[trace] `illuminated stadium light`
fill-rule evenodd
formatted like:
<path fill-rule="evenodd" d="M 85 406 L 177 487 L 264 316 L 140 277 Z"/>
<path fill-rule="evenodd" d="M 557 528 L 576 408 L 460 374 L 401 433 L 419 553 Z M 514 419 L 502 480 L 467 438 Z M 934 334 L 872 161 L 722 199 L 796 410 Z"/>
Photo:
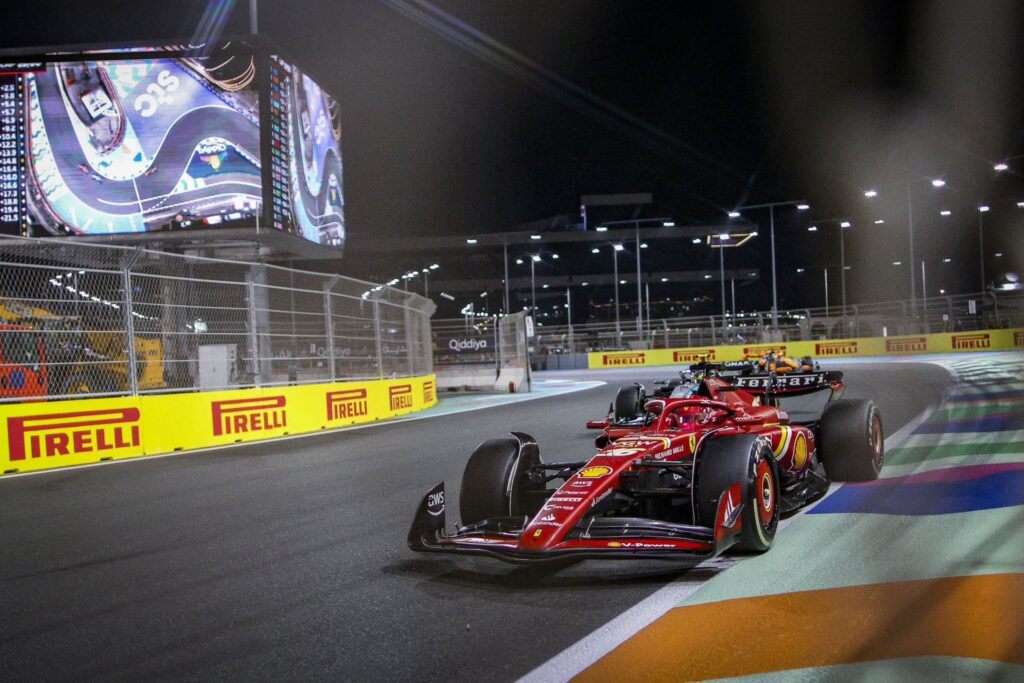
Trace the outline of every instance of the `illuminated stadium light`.
<path fill-rule="evenodd" d="M 641 249 L 645 249 L 648 248 L 648 244 L 646 243 L 641 243 L 640 247 Z"/>
<path fill-rule="evenodd" d="M 669 280 L 669 278 L 667 277 L 662 277 L 661 280 L 661 282 L 668 282 Z"/>
<path fill-rule="evenodd" d="M 597 233 L 598 232 L 605 232 L 609 229 L 605 226 L 600 226 L 596 228 Z"/>
<path fill-rule="evenodd" d="M 705 274 L 704 277 L 704 279 L 709 279 L 713 276 L 710 274 Z"/>
<path fill-rule="evenodd" d="M 737 218 L 741 216 L 740 212 L 736 211 L 731 211 L 727 213 L 730 218 Z"/>
<path fill-rule="evenodd" d="M 600 253 L 600 250 L 598 248 L 594 248 L 590 251 L 594 254 L 596 254 Z"/>
<path fill-rule="evenodd" d="M 626 284 L 627 281 L 625 279 L 621 279 L 619 282 L 619 284 Z"/>
<path fill-rule="evenodd" d="M 532 240 L 539 240 L 543 237 L 542 236 L 537 234 L 533 234 L 530 238 Z"/>
<path fill-rule="evenodd" d="M 625 247 L 621 244 L 614 244 L 613 247 L 615 251 L 623 251 Z"/>
<path fill-rule="evenodd" d="M 541 257 L 538 255 L 532 255 L 532 258 L 533 262 L 539 262 L 541 261 Z"/>
<path fill-rule="evenodd" d="M 699 238 L 693 238 L 692 241 L 693 244 L 699 244 L 703 241 Z"/>
<path fill-rule="evenodd" d="M 814 232 L 818 231 L 818 227 L 815 225 L 813 225 L 808 227 L 808 231 L 810 232 Z"/>
<path fill-rule="evenodd" d="M 809 205 L 805 203 L 801 203 L 803 204 L 799 204 L 796 206 L 797 210 L 805 211 L 810 209 Z"/>
<path fill-rule="evenodd" d="M 663 227 L 675 227 L 675 225 L 676 225 L 674 221 L 666 221 L 664 222 L 663 223 Z"/>
<path fill-rule="evenodd" d="M 941 210 L 940 213 L 941 216 L 949 216 L 951 215 L 951 211 L 949 210 Z"/>
<path fill-rule="evenodd" d="M 474 245 L 478 243 L 478 240 L 474 238 L 470 238 L 466 240 L 467 244 Z"/>
<path fill-rule="evenodd" d="M 852 224 L 848 221 L 844 221 L 840 223 L 841 228 L 850 228 Z"/>
<path fill-rule="evenodd" d="M 516 264 L 519 265 L 523 264 L 524 262 L 522 258 L 517 258 L 516 260 Z"/>
<path fill-rule="evenodd" d="M 589 282 L 585 282 L 587 281 L 583 282 L 580 285 L 584 287 L 589 286 Z"/>
<path fill-rule="evenodd" d="M 873 223 L 877 225 L 884 224 L 884 219 L 876 219 Z"/>
<path fill-rule="evenodd" d="M 805 269 L 803 268 L 797 268 L 796 271 L 797 273 L 801 273 L 805 272 Z"/>
<path fill-rule="evenodd" d="M 994 165 L 993 168 L 994 171 L 999 172 L 1006 171 L 1010 167 L 1005 163 L 1001 162 Z"/>
<path fill-rule="evenodd" d="M 991 208 L 987 205 L 982 205 L 978 207 L 978 211 L 983 213 L 985 212 L 989 212 Z"/>
<path fill-rule="evenodd" d="M 551 256 L 552 259 L 556 260 L 560 258 L 558 254 L 556 253 L 551 254 Z"/>
<path fill-rule="evenodd" d="M 951 258 L 943 258 L 943 263 L 949 263 L 951 262 Z"/>
<path fill-rule="evenodd" d="M 936 188 L 940 188 L 946 185 L 946 181 L 940 178 L 936 178 L 931 181 L 932 186 Z"/>
<path fill-rule="evenodd" d="M 864 192 L 864 196 L 868 198 L 873 198 L 878 196 L 878 192 L 877 191 L 872 189 Z"/>
<path fill-rule="evenodd" d="M 435 264 L 430 265 L 429 268 L 431 270 L 435 270 L 439 269 L 439 264 L 433 263 Z"/>
<path fill-rule="evenodd" d="M 893 264 L 895 266 L 900 266 L 902 265 L 902 261 L 894 261 Z"/>

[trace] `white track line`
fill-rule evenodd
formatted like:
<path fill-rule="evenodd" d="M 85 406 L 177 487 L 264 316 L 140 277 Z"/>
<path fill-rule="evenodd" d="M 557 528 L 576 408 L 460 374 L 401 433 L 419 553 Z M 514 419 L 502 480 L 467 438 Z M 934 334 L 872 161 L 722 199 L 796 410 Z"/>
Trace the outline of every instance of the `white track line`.
<path fill-rule="evenodd" d="M 31 476 L 49 475 L 89 468 L 111 466 L 234 448 L 301 439 L 320 435 L 402 424 L 413 421 L 435 418 L 480 410 L 506 406 L 524 402 L 573 393 L 590 389 L 607 383 L 596 381 L 578 381 L 579 386 L 541 395 L 529 395 L 511 400 L 483 405 L 472 406 L 424 415 L 409 415 L 390 418 L 375 422 L 265 439 L 157 454 L 60 467 L 50 469 L 0 475 L 0 482 Z"/>
<path fill-rule="evenodd" d="M 692 569 L 572 645 L 554 657 L 519 679 L 517 683 L 546 683 L 569 680 L 579 674 L 644 628 L 661 617 L 697 591 L 709 581 L 741 560 L 735 556 L 719 556 Z M 944 399 L 929 407 L 885 440 L 886 450 L 896 448 L 943 404 Z M 779 524 L 779 531 L 810 510 L 842 486 L 838 484 L 831 486 L 824 496 Z M 711 575 L 700 570 L 712 569 Z"/>

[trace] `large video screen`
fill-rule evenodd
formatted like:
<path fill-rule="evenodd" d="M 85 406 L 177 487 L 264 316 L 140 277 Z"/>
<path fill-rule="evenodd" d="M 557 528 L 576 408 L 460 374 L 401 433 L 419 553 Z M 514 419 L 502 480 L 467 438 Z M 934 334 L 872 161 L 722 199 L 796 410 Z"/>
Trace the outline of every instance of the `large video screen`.
<path fill-rule="evenodd" d="M 36 236 L 79 234 L 92 235 L 191 229 L 254 222 L 262 210 L 261 150 L 257 61 L 251 48 L 226 46 L 200 57 L 146 59 L 134 55 L 93 61 L 81 53 L 81 60 L 4 64 L 0 71 L 0 232 Z"/>
<path fill-rule="evenodd" d="M 343 246 L 345 234 L 340 118 L 337 101 L 324 91 L 313 79 L 279 56 L 273 55 L 270 67 L 272 218 L 275 228 L 295 233 L 311 241 L 335 247 Z"/>

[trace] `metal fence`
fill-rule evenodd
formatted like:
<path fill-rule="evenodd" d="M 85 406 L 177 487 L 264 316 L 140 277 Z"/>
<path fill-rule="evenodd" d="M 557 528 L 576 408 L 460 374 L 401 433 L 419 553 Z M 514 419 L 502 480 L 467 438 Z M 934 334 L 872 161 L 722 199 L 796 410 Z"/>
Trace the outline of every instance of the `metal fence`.
<path fill-rule="evenodd" d="M 432 373 L 430 320 L 435 304 L 422 296 L 341 276 L 284 268 L 267 264 L 179 255 L 137 248 L 79 243 L 68 240 L 1 238 L 0 243 L 0 401 L 18 401 L 41 397 L 100 396 L 224 389 L 419 375 Z"/>
<path fill-rule="evenodd" d="M 778 326 L 772 326 L 771 312 L 765 311 L 724 316 L 709 316 L 646 320 L 641 332 L 624 322 L 617 334 L 615 323 L 593 323 L 569 326 L 538 325 L 534 353 L 576 353 L 630 349 L 694 347 L 738 343 L 764 343 L 963 331 L 1024 326 L 1024 292 L 991 292 L 931 298 L 914 302 L 900 301 L 838 307 L 787 310 L 778 312 Z"/>

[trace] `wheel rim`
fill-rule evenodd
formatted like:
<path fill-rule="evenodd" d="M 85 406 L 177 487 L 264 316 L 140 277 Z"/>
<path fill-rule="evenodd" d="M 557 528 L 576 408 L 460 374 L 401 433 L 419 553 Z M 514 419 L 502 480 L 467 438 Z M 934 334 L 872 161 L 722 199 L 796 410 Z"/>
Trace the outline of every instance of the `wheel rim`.
<path fill-rule="evenodd" d="M 765 531 L 770 531 L 775 517 L 776 499 L 776 487 L 774 478 L 772 474 L 770 465 L 765 459 L 759 463 L 757 474 L 757 506 L 759 522 Z"/>
<path fill-rule="evenodd" d="M 870 443 L 873 451 L 873 460 L 876 470 L 881 468 L 883 457 L 883 443 L 880 419 L 877 415 L 873 415 L 871 419 L 869 434 Z"/>

